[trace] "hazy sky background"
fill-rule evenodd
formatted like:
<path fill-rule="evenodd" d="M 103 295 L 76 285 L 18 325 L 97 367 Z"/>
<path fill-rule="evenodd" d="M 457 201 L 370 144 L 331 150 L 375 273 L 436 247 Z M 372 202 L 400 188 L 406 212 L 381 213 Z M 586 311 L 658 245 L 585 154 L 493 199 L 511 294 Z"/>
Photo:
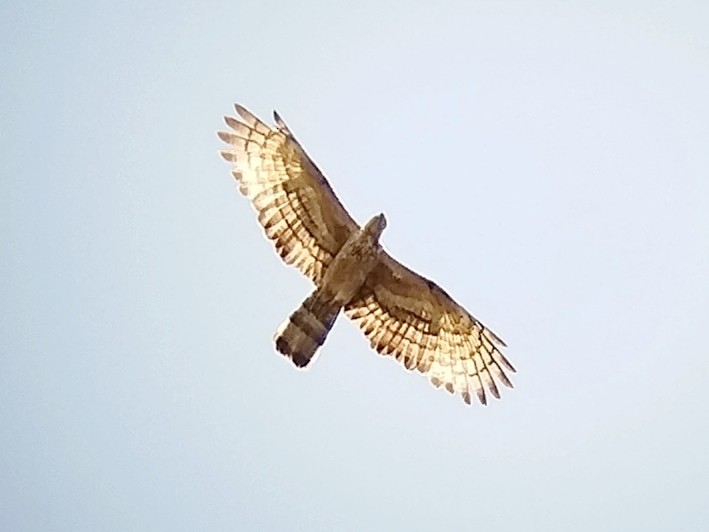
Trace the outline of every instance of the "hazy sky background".
<path fill-rule="evenodd" d="M 709 29 L 709 2 L 541 2 L 231 2 L 4 2 L 0 10 L 0 246 L 0 345 L 0 529 L 9 531 L 182 530 L 701 530 L 709 526 Z M 488 406 L 469 407 L 374 352 L 353 324 L 339 319 L 312 371 L 297 372 L 273 350 L 272 332 L 311 290 L 307 279 L 280 262 L 220 157 L 216 131 L 236 100 L 268 120 L 276 107 L 359 222 L 383 210 L 390 221 L 382 242 L 399 260 L 435 280 L 508 342 L 516 387 Z"/>

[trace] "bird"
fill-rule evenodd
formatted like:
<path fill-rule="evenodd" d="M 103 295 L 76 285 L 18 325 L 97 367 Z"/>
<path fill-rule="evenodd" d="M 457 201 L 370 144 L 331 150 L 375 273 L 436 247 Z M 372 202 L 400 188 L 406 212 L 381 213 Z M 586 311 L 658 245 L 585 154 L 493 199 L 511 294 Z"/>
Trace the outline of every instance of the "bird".
<path fill-rule="evenodd" d="M 308 155 L 278 113 L 273 111 L 275 126 L 269 126 L 241 105 L 235 103 L 236 116 L 224 116 L 228 130 L 218 131 L 218 136 L 227 146 L 219 152 L 229 163 L 240 192 L 250 200 L 265 234 L 286 264 L 293 265 L 312 281 L 315 289 L 278 328 L 274 336 L 275 349 L 300 369 L 311 366 L 338 316 L 343 313 L 361 329 L 375 351 L 393 358 L 408 370 L 426 376 L 433 386 L 458 395 L 470 406 L 473 394 L 482 405 L 487 404 L 488 393 L 500 399 L 497 381 L 510 388 L 514 387 L 505 372 L 517 372 L 501 351 L 507 344 L 460 305 L 436 283 L 414 272 L 392 257 L 381 245 L 380 238 L 388 222 L 383 213 L 375 215 L 363 226 L 358 225 L 338 199 L 325 176 Z"/>

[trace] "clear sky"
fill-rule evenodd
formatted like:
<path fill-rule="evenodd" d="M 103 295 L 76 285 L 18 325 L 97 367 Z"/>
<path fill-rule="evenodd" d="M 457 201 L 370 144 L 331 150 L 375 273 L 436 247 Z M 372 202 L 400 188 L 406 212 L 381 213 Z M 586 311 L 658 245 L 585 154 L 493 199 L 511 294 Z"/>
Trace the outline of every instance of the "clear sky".
<path fill-rule="evenodd" d="M 9 531 L 374 530 L 695 531 L 709 524 L 709 2 L 644 1 L 296 2 L 4 2 L 0 8 L 0 301 L 0 529 Z M 519 370 L 501 401 L 469 407 L 371 350 L 361 332 L 340 318 L 310 372 L 297 372 L 273 350 L 272 332 L 311 290 L 307 279 L 280 262 L 220 157 L 217 131 L 237 100 L 265 119 L 276 108 L 326 174 L 350 213 L 361 222 L 383 210 L 389 221 L 382 243 L 399 260 L 436 281 L 508 343 L 507 355 Z"/>

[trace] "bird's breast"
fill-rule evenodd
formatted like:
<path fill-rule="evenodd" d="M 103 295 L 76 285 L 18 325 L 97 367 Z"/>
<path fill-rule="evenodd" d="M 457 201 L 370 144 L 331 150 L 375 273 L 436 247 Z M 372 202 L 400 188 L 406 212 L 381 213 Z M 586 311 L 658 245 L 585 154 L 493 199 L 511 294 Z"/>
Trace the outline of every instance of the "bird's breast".
<path fill-rule="evenodd" d="M 343 305 L 349 303 L 363 285 L 367 277 L 376 265 L 378 260 L 378 245 L 367 238 L 351 238 L 343 247 L 331 263 L 325 273 L 322 286 L 328 293 L 333 294 L 334 300 Z"/>

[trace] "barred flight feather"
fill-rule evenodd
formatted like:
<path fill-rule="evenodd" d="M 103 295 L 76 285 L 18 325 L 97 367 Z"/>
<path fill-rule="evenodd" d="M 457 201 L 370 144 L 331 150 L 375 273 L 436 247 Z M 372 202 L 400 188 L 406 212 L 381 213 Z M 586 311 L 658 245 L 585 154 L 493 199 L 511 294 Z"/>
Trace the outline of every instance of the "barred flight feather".
<path fill-rule="evenodd" d="M 278 253 L 285 262 L 296 267 L 316 285 L 316 290 L 278 330 L 275 338 L 277 349 L 291 358 L 296 365 L 304 367 L 311 362 L 325 339 L 343 303 L 331 299 L 331 294 L 322 288 L 326 273 L 352 235 L 361 230 L 336 197 L 325 177 L 306 153 L 278 114 L 274 113 L 276 127 L 270 127 L 240 105 L 235 105 L 236 117 L 228 116 L 224 118 L 228 130 L 217 133 L 227 145 L 220 155 L 230 164 L 240 192 L 247 197 L 258 214 L 257 219 Z M 480 403 L 487 404 L 487 393 L 499 399 L 500 393 L 497 383 L 513 388 L 506 372 L 516 371 L 501 351 L 505 343 L 457 303 L 438 285 L 412 271 L 380 249 L 376 264 L 354 297 L 344 303 L 345 314 L 362 330 L 376 352 L 392 357 L 406 369 L 425 375 L 433 386 L 460 395 L 465 404 L 470 404 L 474 395 Z"/>

